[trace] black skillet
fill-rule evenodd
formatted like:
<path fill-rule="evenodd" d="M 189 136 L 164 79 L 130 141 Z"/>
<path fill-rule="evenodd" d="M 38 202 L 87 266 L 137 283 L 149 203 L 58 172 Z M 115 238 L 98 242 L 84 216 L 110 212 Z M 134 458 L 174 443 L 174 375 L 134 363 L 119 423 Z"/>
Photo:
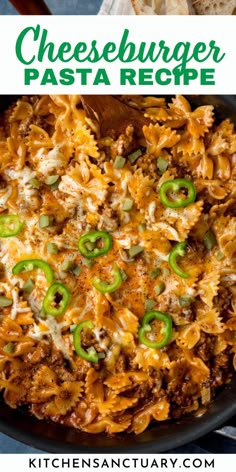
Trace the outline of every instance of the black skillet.
<path fill-rule="evenodd" d="M 236 414 L 236 374 L 231 383 L 223 389 L 209 407 L 207 412 L 202 417 L 187 417 L 175 422 L 171 421 L 157 424 L 138 436 L 131 434 L 119 434 L 113 437 L 109 437 L 103 434 L 94 435 L 80 432 L 72 428 L 65 427 L 43 420 L 38 420 L 20 411 L 11 409 L 0 400 L 0 431 L 17 440 L 44 451 L 58 453 L 124 453 L 152 453 L 168 451 L 193 441 L 218 428 Z M 236 96 L 187 96 L 193 106 L 207 104 L 214 104 L 217 119 L 229 117 L 236 123 Z M 0 96 L 0 111 L 6 108 L 17 96 Z"/>

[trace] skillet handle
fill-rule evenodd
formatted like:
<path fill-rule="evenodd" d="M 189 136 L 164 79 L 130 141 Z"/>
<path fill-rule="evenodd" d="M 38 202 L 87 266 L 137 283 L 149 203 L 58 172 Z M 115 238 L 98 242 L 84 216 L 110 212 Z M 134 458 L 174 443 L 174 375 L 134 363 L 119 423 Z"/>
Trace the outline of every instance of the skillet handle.
<path fill-rule="evenodd" d="M 44 0 L 9 0 L 10 2 L 20 14 L 25 15 L 51 15 L 51 13 L 49 9 L 45 3 Z"/>

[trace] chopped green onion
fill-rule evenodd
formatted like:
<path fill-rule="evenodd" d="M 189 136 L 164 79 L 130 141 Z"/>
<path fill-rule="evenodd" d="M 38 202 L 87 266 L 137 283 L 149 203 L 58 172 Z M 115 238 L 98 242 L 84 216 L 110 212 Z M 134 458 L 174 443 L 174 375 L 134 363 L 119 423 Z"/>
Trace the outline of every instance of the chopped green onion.
<path fill-rule="evenodd" d="M 181 307 L 185 307 L 190 305 L 194 300 L 194 298 L 192 296 L 188 295 L 182 295 L 179 299 L 179 303 Z"/>
<path fill-rule="evenodd" d="M 124 157 L 117 155 L 114 161 L 113 167 L 115 168 L 113 169 L 122 169 L 124 167 L 126 160 Z"/>
<path fill-rule="evenodd" d="M 45 317 L 46 319 L 46 314 L 43 308 L 40 309 L 42 310 L 40 310 L 38 315 L 39 317 L 44 319 Z"/>
<path fill-rule="evenodd" d="M 13 300 L 9 298 L 4 296 L 0 296 L 0 307 L 7 307 L 12 305 L 13 301 Z"/>
<path fill-rule="evenodd" d="M 24 292 L 29 293 L 29 294 L 34 290 L 35 286 L 35 285 L 32 279 L 30 278 L 24 283 L 23 288 Z"/>
<path fill-rule="evenodd" d="M 85 246 L 88 252 L 89 250 L 89 252 L 93 251 L 96 245 L 94 242 L 88 241 L 85 243 Z"/>
<path fill-rule="evenodd" d="M 160 268 L 157 268 L 153 269 L 153 270 L 149 272 L 149 276 L 154 279 L 158 277 L 161 273 L 161 272 Z"/>
<path fill-rule="evenodd" d="M 60 176 L 57 181 L 53 184 L 50 186 L 50 190 L 53 191 L 57 190 L 61 181 L 61 180 Z"/>
<path fill-rule="evenodd" d="M 93 259 L 89 259 L 84 257 L 82 258 L 82 262 L 87 268 L 91 268 L 94 264 L 95 261 Z"/>
<path fill-rule="evenodd" d="M 225 256 L 224 255 L 221 251 L 218 251 L 217 255 L 216 256 L 217 260 L 219 261 L 223 260 Z"/>
<path fill-rule="evenodd" d="M 70 325 L 70 329 L 69 327 L 71 333 L 74 331 L 77 325 L 78 324 L 74 324 Z"/>
<path fill-rule="evenodd" d="M 102 351 L 101 353 L 97 353 L 99 359 L 104 359 L 105 357 L 105 355 Z"/>
<path fill-rule="evenodd" d="M 123 281 L 126 281 L 128 278 L 128 276 L 124 270 L 120 269 L 121 276 Z"/>
<path fill-rule="evenodd" d="M 213 247 L 217 245 L 216 237 L 215 237 L 214 233 L 210 230 L 206 232 L 203 239 L 203 242 L 207 250 L 209 250 L 213 249 Z"/>
<path fill-rule="evenodd" d="M 58 175 L 50 175 L 52 176 L 48 176 L 45 181 L 46 185 L 49 185 L 50 186 L 54 184 L 58 181 L 59 177 Z"/>
<path fill-rule="evenodd" d="M 15 347 L 13 343 L 11 342 L 7 343 L 3 348 L 3 350 L 5 353 L 9 353 L 10 354 L 14 352 Z"/>
<path fill-rule="evenodd" d="M 132 164 L 142 155 L 142 151 L 143 150 L 139 149 L 134 152 L 128 155 L 128 158 L 131 164 Z"/>
<path fill-rule="evenodd" d="M 42 186 L 42 182 L 41 182 L 37 179 L 36 178 L 32 178 L 29 182 L 32 187 L 32 188 L 37 189 L 38 189 Z"/>
<path fill-rule="evenodd" d="M 142 247 L 137 245 L 138 246 L 132 246 L 129 250 L 129 255 L 131 258 L 135 257 L 141 253 L 143 252 L 143 248 Z"/>
<path fill-rule="evenodd" d="M 170 270 L 168 268 L 164 268 L 163 271 L 163 275 L 164 277 L 168 277 L 170 274 Z"/>
<path fill-rule="evenodd" d="M 162 175 L 167 169 L 169 164 L 168 160 L 164 159 L 166 158 L 160 157 L 157 160 L 157 165 L 158 169 Z"/>
<path fill-rule="evenodd" d="M 82 270 L 81 266 L 79 265 L 78 265 L 72 270 L 74 271 L 72 271 L 74 275 L 79 276 L 81 274 Z"/>
<path fill-rule="evenodd" d="M 147 299 L 146 301 L 145 299 L 145 310 L 148 311 L 152 310 L 153 307 L 157 304 L 156 300 L 151 299 Z"/>
<path fill-rule="evenodd" d="M 73 260 L 65 260 L 61 265 L 61 270 L 65 272 L 67 272 L 71 270 L 75 267 L 75 264 Z"/>
<path fill-rule="evenodd" d="M 55 255 L 58 253 L 58 248 L 56 244 L 51 242 L 48 242 L 47 245 L 47 250 L 48 254 Z"/>
<path fill-rule="evenodd" d="M 126 198 L 123 205 L 122 210 L 125 211 L 130 211 L 132 208 L 133 207 L 133 203 L 134 203 L 132 199 Z"/>
<path fill-rule="evenodd" d="M 39 227 L 42 229 L 52 225 L 54 219 L 53 216 L 49 216 L 49 215 L 42 214 L 41 216 L 40 214 L 39 221 Z"/>
<path fill-rule="evenodd" d="M 140 232 L 144 232 L 146 229 L 146 224 L 142 223 L 138 225 L 138 231 Z"/>
<path fill-rule="evenodd" d="M 162 281 L 160 281 L 155 287 L 155 289 L 154 289 L 157 296 L 164 292 L 165 288 L 165 283 Z"/>

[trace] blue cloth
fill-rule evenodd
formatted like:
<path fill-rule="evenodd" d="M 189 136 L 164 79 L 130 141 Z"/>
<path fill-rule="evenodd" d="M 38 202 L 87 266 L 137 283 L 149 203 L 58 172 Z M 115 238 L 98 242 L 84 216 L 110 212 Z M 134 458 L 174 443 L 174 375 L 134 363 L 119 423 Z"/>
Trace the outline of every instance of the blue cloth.
<path fill-rule="evenodd" d="M 85 15 L 93 15 L 97 14 L 102 3 L 102 0 L 66 0 L 62 1 L 54 0 L 45 0 L 45 4 L 46 3 L 53 14 L 64 15 L 70 15 L 68 14 L 74 15 L 78 14 Z M 16 14 L 14 7 L 6 0 L 0 0 L 0 15 L 9 15 Z"/>

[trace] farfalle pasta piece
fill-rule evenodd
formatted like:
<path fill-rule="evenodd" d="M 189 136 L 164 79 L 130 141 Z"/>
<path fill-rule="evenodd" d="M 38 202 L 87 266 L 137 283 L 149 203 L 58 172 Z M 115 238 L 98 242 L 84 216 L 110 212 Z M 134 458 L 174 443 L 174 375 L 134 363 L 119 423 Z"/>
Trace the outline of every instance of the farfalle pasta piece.
<path fill-rule="evenodd" d="M 126 430 L 127 430 L 130 425 L 131 421 L 131 415 L 127 414 L 119 418 L 119 422 L 114 421 L 108 416 L 101 419 L 97 419 L 97 421 L 86 426 L 84 428 L 85 431 L 94 434 L 103 433 L 101 432 L 106 432 L 110 434 L 116 433 L 120 433 Z"/>
<path fill-rule="evenodd" d="M 138 208 L 142 208 L 147 206 L 149 202 L 156 199 L 156 195 L 154 189 L 154 181 L 148 176 L 144 176 L 140 168 L 132 176 L 128 182 L 128 189 L 130 194 Z"/>
<path fill-rule="evenodd" d="M 179 142 L 180 138 L 176 131 L 171 129 L 164 126 L 160 126 L 159 124 L 152 124 L 148 126 L 144 125 L 143 130 L 144 136 L 147 142 L 149 154 L 154 158 L 159 157 L 161 152 L 163 148 L 171 148 Z"/>
<path fill-rule="evenodd" d="M 100 414 L 104 416 L 104 415 L 111 414 L 115 414 L 119 412 L 124 411 L 128 409 L 133 407 L 138 402 L 138 398 L 130 398 L 120 395 L 115 394 L 111 394 L 109 398 L 103 402 L 98 404 L 98 409 Z"/>
<path fill-rule="evenodd" d="M 85 391 L 86 397 L 89 403 L 99 403 L 104 401 L 104 388 L 102 378 L 99 373 L 100 372 L 96 372 L 93 368 L 90 368 L 87 373 L 86 375 L 85 384 Z"/>
<path fill-rule="evenodd" d="M 186 165 L 191 168 L 191 170 L 195 175 L 198 171 L 200 158 L 204 154 L 205 150 L 204 140 L 198 138 L 194 136 L 190 136 L 188 132 L 184 132 L 181 136 L 181 138 L 176 147 L 177 157 L 178 161 Z M 192 158 L 190 161 L 189 157 L 194 157 L 194 161 Z"/>
<path fill-rule="evenodd" d="M 230 154 L 234 154 L 236 151 L 236 135 L 233 123 L 228 119 L 227 119 L 225 120 L 224 120 L 217 126 L 216 131 L 227 143 L 227 147 L 225 151 Z"/>
<path fill-rule="evenodd" d="M 49 400 L 53 396 L 57 395 L 59 388 L 57 384 L 57 378 L 55 372 L 50 368 L 46 366 L 42 366 L 36 373 L 34 376 L 32 384 L 32 388 L 30 393 L 31 399 L 35 403 L 41 403 Z"/>
<path fill-rule="evenodd" d="M 54 399 L 44 407 L 44 413 L 48 416 L 66 415 L 76 404 L 79 400 L 82 394 L 83 382 L 64 382 L 58 389 L 57 393 Z"/>
<path fill-rule="evenodd" d="M 122 328 L 129 332 L 133 334 L 137 334 L 139 323 L 138 317 L 131 311 L 127 308 L 123 308 L 119 310 L 118 310 L 115 315 L 120 324 L 121 324 Z"/>
<path fill-rule="evenodd" d="M 211 309 L 213 306 L 213 300 L 214 298 L 217 294 L 220 281 L 220 271 L 216 263 L 215 267 L 211 266 L 208 267 L 208 270 L 205 271 L 202 278 L 201 279 L 198 284 L 198 293 L 202 301 Z"/>
<path fill-rule="evenodd" d="M 174 209 L 168 208 L 164 210 L 161 220 L 167 222 L 177 233 L 177 241 L 182 241 L 186 240 L 190 230 L 194 227 L 198 220 L 201 214 L 203 206 L 203 201 L 199 201 L 191 204 L 184 208 L 178 208 Z"/>
<path fill-rule="evenodd" d="M 165 107 L 166 103 L 165 98 L 159 97 L 148 96 L 128 95 L 123 95 L 121 98 L 122 102 L 123 101 L 133 108 L 144 109 L 151 107 Z"/>
<path fill-rule="evenodd" d="M 170 109 L 177 114 L 181 115 L 187 119 L 187 129 L 189 133 L 199 139 L 200 137 L 204 136 L 212 126 L 214 121 L 213 106 L 209 105 L 205 106 L 201 106 L 197 108 L 193 111 L 191 111 L 191 107 L 188 101 L 182 96 L 178 96 L 172 100 L 172 104 L 169 105 Z"/>
<path fill-rule="evenodd" d="M 221 216 L 214 222 L 213 226 L 217 239 L 220 249 L 225 256 L 231 258 L 235 257 L 236 245 L 236 217 Z"/>
<path fill-rule="evenodd" d="M 85 126 L 78 126 L 76 130 L 75 129 L 74 140 L 74 144 L 76 152 L 76 158 L 79 163 L 79 157 L 80 153 L 85 153 L 83 154 L 89 155 L 94 158 L 98 158 L 99 156 L 98 147 L 94 137 L 90 130 Z"/>
<path fill-rule="evenodd" d="M 104 382 L 105 385 L 110 388 L 114 391 L 118 393 L 123 392 L 126 390 L 130 390 L 131 387 L 134 387 L 138 385 L 143 383 L 147 383 L 149 379 L 148 375 L 144 372 L 132 371 L 131 371 L 124 373 L 120 373 L 109 376 Z"/>
<path fill-rule="evenodd" d="M 33 116 L 34 112 L 32 105 L 27 101 L 23 100 L 18 100 L 18 101 L 11 114 L 9 120 L 11 122 L 18 121 L 22 121 L 30 118 Z"/>
<path fill-rule="evenodd" d="M 200 331 L 200 327 L 198 323 L 194 322 L 189 325 L 182 327 L 178 330 L 178 333 L 176 341 L 177 345 L 184 348 L 185 349 L 191 349 L 197 344 L 200 339 L 201 332 Z"/>
<path fill-rule="evenodd" d="M 149 369 L 149 367 L 152 367 L 157 370 L 163 367 L 168 369 L 170 364 L 170 362 L 168 354 L 159 350 L 153 350 L 143 345 L 137 347 L 135 356 L 132 360 L 132 364 L 135 368 L 137 365 L 139 369 L 143 369 L 145 371 Z"/>
<path fill-rule="evenodd" d="M 201 330 L 205 332 L 205 333 L 214 334 L 216 335 L 224 332 L 225 328 L 224 323 L 223 323 L 218 310 L 214 308 L 210 310 L 205 307 L 204 308 L 200 308 L 197 310 L 197 314 L 196 321 Z"/>
<path fill-rule="evenodd" d="M 7 142 L 1 141 L 0 142 L 0 157 L 1 155 L 0 167 L 1 171 L 2 171 L 8 167 L 12 162 L 12 157 L 10 151 L 9 153 L 9 148 Z"/>
<path fill-rule="evenodd" d="M 145 110 L 145 117 L 149 118 L 153 121 L 155 121 L 160 122 L 164 124 L 168 127 L 176 129 L 181 127 L 185 125 L 186 121 L 186 118 L 179 116 L 174 113 L 172 113 L 170 109 L 161 108 L 157 107 L 156 108 L 150 107 Z"/>
<path fill-rule="evenodd" d="M 165 399 L 161 399 L 153 404 L 145 406 L 141 411 L 135 415 L 132 422 L 131 431 L 135 433 L 135 434 L 139 434 L 145 430 L 148 426 L 152 419 L 154 419 L 157 421 L 163 421 L 168 419 L 169 413 L 170 403 Z"/>

